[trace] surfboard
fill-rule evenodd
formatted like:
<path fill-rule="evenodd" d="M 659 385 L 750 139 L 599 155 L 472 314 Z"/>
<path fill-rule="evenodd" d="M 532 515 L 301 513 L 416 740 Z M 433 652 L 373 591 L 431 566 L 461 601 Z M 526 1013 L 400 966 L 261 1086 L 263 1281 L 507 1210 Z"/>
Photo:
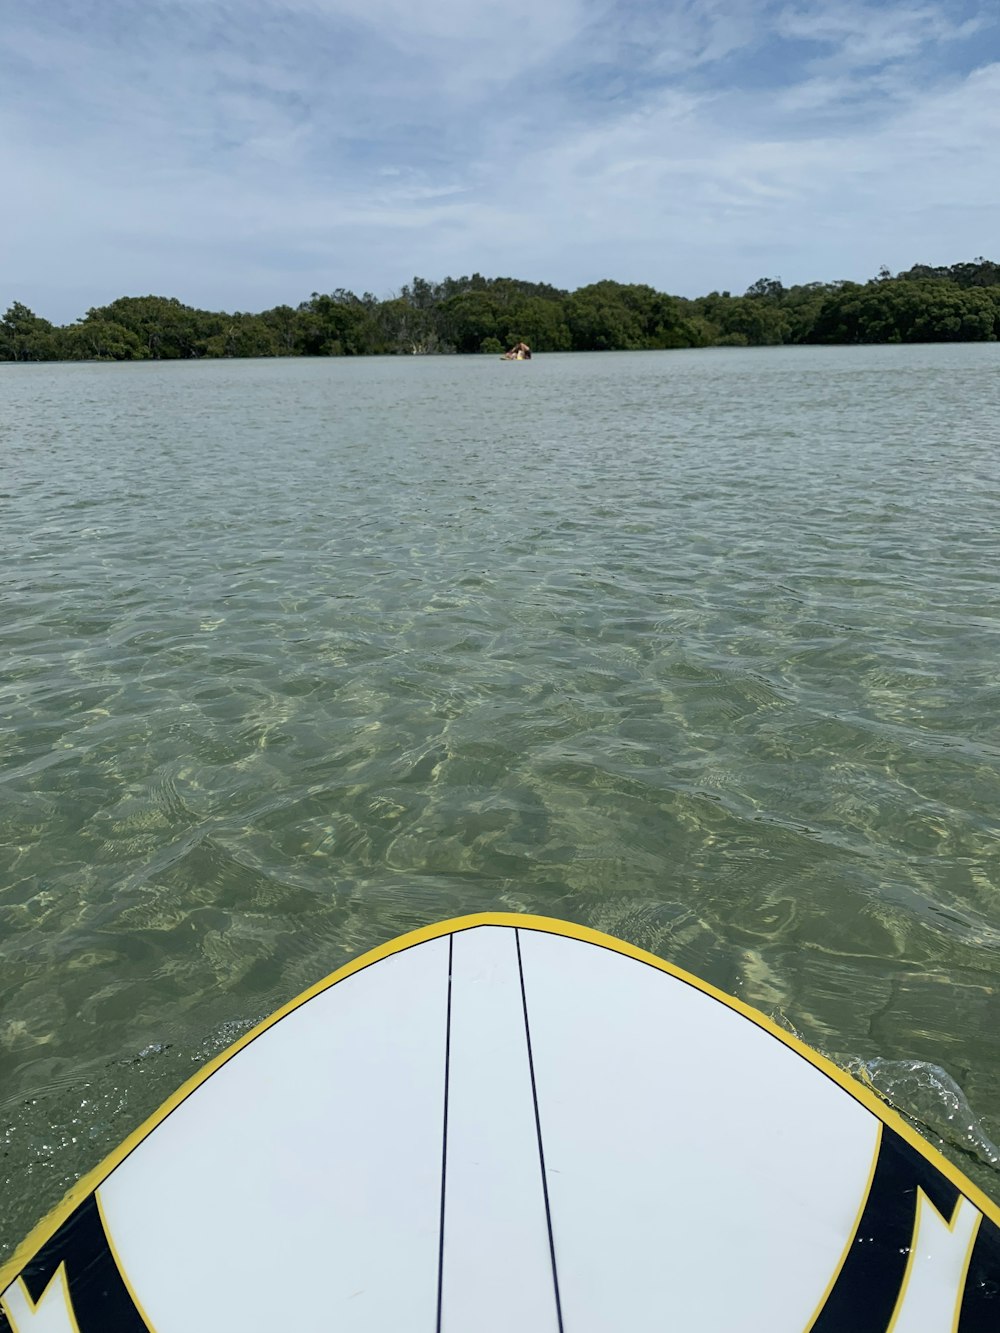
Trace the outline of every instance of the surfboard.
<path fill-rule="evenodd" d="M 0 1271 L 0 1328 L 5 1333 L 354 1333 L 623 1333 L 973 1333 L 1000 1328 L 1000 1209 L 872 1093 L 759 1013 L 653 955 L 585 927 L 525 915 L 489 914 L 451 920 L 398 938 L 331 974 L 208 1064 L 62 1202 Z"/>

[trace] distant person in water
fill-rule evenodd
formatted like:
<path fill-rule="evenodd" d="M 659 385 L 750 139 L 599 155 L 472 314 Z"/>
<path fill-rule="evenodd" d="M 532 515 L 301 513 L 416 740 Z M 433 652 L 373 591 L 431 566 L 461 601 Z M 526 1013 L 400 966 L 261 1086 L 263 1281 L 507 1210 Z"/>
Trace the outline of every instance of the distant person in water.
<path fill-rule="evenodd" d="M 505 355 L 505 359 L 511 359 L 522 360 L 531 359 L 531 351 L 529 346 L 524 341 L 520 341 Z"/>

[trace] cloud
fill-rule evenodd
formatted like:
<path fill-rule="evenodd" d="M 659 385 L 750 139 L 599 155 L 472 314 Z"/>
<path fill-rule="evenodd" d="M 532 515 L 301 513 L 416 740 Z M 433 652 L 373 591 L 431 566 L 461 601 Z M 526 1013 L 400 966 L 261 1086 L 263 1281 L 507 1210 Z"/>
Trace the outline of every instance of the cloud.
<path fill-rule="evenodd" d="M 944 7 L 931 5 L 863 6 L 846 4 L 835 7 L 825 5 L 808 8 L 788 8 L 778 15 L 776 29 L 779 35 L 809 41 L 826 50 L 826 63 L 844 68 L 871 68 L 885 63 L 912 59 L 932 45 L 967 40 L 990 26 L 984 13 L 960 18 Z"/>
<path fill-rule="evenodd" d="M 1000 193 L 1000 26 L 992 12 L 958 3 L 822 6 L 755 0 L 550 0 L 546 3 L 439 0 L 433 7 L 378 0 L 153 0 L 138 8 L 113 0 L 41 0 L 0 31 L 0 171 L 9 205 L 0 216 L 0 304 L 20 299 L 52 318 L 66 320 L 119 294 L 157 291 L 216 308 L 259 308 L 341 285 L 387 294 L 417 272 L 430 277 L 473 271 L 509 273 L 568 286 L 611 275 L 690 294 L 715 287 L 740 288 L 765 272 L 792 281 L 870 275 L 881 263 L 950 262 L 989 250 Z"/>

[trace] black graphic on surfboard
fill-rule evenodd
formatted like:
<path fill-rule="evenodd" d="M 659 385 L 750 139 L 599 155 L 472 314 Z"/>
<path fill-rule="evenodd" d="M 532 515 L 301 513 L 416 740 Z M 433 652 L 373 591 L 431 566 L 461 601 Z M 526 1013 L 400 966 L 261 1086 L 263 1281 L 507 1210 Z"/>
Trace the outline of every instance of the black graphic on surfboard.
<path fill-rule="evenodd" d="M 1000 1324 L 1000 1291 L 994 1277 L 1000 1269 L 1000 1232 L 986 1217 L 978 1221 L 975 1211 L 956 1187 L 889 1127 L 884 1127 L 877 1165 L 865 1207 L 837 1281 L 809 1333 L 885 1333 L 906 1297 L 912 1267 L 921 1261 L 913 1252 L 921 1194 L 924 1208 L 930 1204 L 949 1232 L 955 1232 L 961 1206 L 971 1210 L 968 1229 L 972 1234 L 962 1249 L 963 1236 L 956 1234 L 959 1267 L 955 1301 L 961 1293 L 959 1333 L 993 1333 Z"/>
<path fill-rule="evenodd" d="M 93 1193 L 81 1204 L 37 1254 L 21 1271 L 19 1277 L 31 1305 L 37 1307 L 45 1298 L 52 1281 L 66 1284 L 64 1296 L 80 1333 L 147 1333 L 147 1326 L 137 1310 L 116 1265 Z M 0 1309 L 0 1333 L 8 1333 L 11 1324 Z"/>
<path fill-rule="evenodd" d="M 206 1066 L 91 1174 L 0 1273 L 0 1333 L 250 1333 L 264 1329 L 530 1333 L 654 1333 L 671 1326 L 692 1333 L 928 1333 L 996 1333 L 1000 1326 L 1000 1209 L 871 1093 L 754 1010 L 657 958 L 584 927 L 520 915 L 487 914 L 433 926 L 390 942 L 325 979 Z"/>

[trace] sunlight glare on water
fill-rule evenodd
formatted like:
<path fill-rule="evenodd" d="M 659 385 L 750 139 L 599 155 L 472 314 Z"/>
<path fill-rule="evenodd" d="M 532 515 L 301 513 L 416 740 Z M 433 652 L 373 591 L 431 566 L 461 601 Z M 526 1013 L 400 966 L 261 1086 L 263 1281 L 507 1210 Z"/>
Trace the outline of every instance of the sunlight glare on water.
<path fill-rule="evenodd" d="M 633 941 L 793 1025 L 805 1040 L 846 1064 L 876 1061 L 885 1087 L 998 1199 L 1000 1175 L 988 1149 L 1000 1136 L 998 825 L 1000 821 L 1000 348 L 777 349 L 537 357 L 525 365 L 475 358 L 0 367 L 0 1095 L 5 1127 L 0 1242 L 6 1251 L 49 1205 L 206 1059 L 267 1013 L 363 949 L 432 920 L 481 909 L 526 910 L 575 920 Z"/>

